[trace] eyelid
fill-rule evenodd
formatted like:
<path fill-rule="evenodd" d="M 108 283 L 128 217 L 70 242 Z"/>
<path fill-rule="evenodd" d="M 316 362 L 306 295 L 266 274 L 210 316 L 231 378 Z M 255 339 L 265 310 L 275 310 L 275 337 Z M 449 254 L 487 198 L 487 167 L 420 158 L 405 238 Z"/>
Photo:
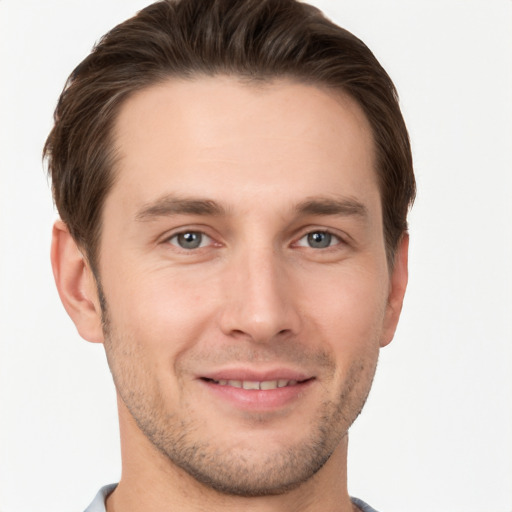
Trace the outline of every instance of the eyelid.
<path fill-rule="evenodd" d="M 195 230 L 184 230 L 186 231 L 179 232 L 174 234 L 167 239 L 167 243 L 171 244 L 179 249 L 187 251 L 191 251 L 204 248 L 210 245 L 213 240 L 211 237 L 203 232 Z M 190 234 L 192 233 L 201 235 L 201 244 L 197 247 L 189 248 L 181 247 L 178 242 L 176 244 L 172 242 L 173 239 L 177 239 L 180 235 Z"/>
<path fill-rule="evenodd" d="M 325 249 L 332 248 L 339 244 L 349 244 L 351 237 L 347 234 L 337 229 L 332 228 L 323 226 L 318 226 L 314 225 L 312 226 L 308 226 L 300 229 L 297 234 L 294 238 L 292 245 L 297 245 L 299 241 L 313 233 L 326 233 L 337 239 L 339 242 Z"/>
<path fill-rule="evenodd" d="M 208 226 L 200 225 L 189 225 L 187 226 L 181 226 L 168 231 L 160 237 L 159 243 L 172 245 L 176 249 L 186 252 L 191 252 L 206 248 L 209 246 L 220 246 L 225 245 L 219 241 L 219 237 L 212 233 Z M 351 245 L 352 237 L 346 233 L 334 228 L 322 226 L 317 226 L 313 225 L 302 228 L 296 231 L 296 235 L 292 238 L 291 246 L 309 248 L 319 251 L 321 249 L 308 247 L 305 245 L 299 245 L 299 241 L 311 234 L 316 232 L 327 233 L 338 241 L 322 250 L 333 249 L 339 245 Z M 188 249 L 182 248 L 177 244 L 172 244 L 170 241 L 181 234 L 186 233 L 199 233 L 208 239 L 208 243 L 204 246 L 193 249 Z"/>
<path fill-rule="evenodd" d="M 189 225 L 187 226 L 180 226 L 168 231 L 160 237 L 158 243 L 163 244 L 167 244 L 179 250 L 186 252 L 191 252 L 195 250 L 204 249 L 212 245 L 222 245 L 218 241 L 218 237 L 214 236 L 206 226 L 198 225 Z M 200 233 L 204 237 L 209 238 L 209 243 L 205 246 L 194 249 L 185 249 L 176 244 L 171 243 L 171 240 L 176 237 L 186 233 Z"/>
<path fill-rule="evenodd" d="M 294 245 L 315 250 L 326 250 L 335 248 L 335 247 L 344 243 L 344 240 L 337 234 L 329 230 L 325 229 L 313 229 L 303 234 L 297 239 Z M 321 233 L 328 234 L 332 239 L 332 243 L 326 247 L 311 247 L 306 240 L 305 244 L 299 243 L 310 235 L 315 233 Z"/>

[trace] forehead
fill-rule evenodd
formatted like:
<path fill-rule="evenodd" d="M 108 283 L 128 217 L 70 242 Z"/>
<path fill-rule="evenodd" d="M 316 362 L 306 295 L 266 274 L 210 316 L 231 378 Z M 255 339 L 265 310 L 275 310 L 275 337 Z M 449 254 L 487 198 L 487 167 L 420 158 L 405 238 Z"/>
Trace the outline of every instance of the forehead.
<path fill-rule="evenodd" d="M 377 192 L 372 134 L 368 121 L 359 106 L 347 96 L 310 85 L 281 80 L 256 85 L 243 83 L 233 77 L 204 77 L 191 80 L 172 80 L 150 87 L 135 94 L 123 105 L 116 122 L 114 136 L 119 159 L 115 183 L 107 203 L 119 200 L 126 206 L 139 206 L 167 193 L 209 197 L 215 200 L 235 202 L 237 197 L 247 204 L 244 198 L 261 196 L 262 200 L 282 197 L 298 202 L 309 196 L 333 193 L 346 196 L 358 196 Z"/>

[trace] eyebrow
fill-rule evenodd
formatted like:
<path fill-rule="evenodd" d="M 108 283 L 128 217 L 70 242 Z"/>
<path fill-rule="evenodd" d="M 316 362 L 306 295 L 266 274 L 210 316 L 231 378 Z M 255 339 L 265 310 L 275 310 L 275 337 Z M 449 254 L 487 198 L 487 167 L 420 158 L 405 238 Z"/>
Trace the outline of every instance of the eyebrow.
<path fill-rule="evenodd" d="M 172 195 L 166 195 L 145 205 L 137 212 L 135 217 L 137 221 L 149 221 L 159 217 L 178 215 L 221 216 L 226 216 L 227 212 L 225 208 L 213 200 L 200 198 L 185 198 Z M 356 216 L 364 219 L 368 217 L 368 210 L 362 203 L 354 199 L 348 198 L 341 198 L 337 199 L 320 197 L 318 198 L 309 198 L 297 204 L 294 210 L 301 215 L 326 216 Z"/>
<path fill-rule="evenodd" d="M 135 217 L 137 221 L 146 221 L 161 217 L 176 215 L 181 215 L 221 216 L 226 215 L 226 210 L 220 205 L 214 201 L 206 199 L 196 198 L 182 198 L 171 195 L 167 195 L 160 198 L 155 201 L 145 205 L 138 211 Z"/>
<path fill-rule="evenodd" d="M 312 215 L 323 216 L 327 215 L 338 216 L 355 216 L 364 219 L 368 218 L 368 210 L 366 206 L 357 200 L 350 198 L 338 198 L 340 199 L 326 198 L 311 198 L 301 202 L 296 206 L 296 210 L 299 214 L 306 215 Z"/>

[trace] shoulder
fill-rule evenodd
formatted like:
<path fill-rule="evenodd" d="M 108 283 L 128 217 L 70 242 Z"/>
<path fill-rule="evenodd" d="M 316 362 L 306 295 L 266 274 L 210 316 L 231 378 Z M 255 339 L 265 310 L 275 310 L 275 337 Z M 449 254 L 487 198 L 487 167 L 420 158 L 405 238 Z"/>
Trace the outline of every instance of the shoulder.
<path fill-rule="evenodd" d="M 352 503 L 358 507 L 361 511 L 362 512 L 377 512 L 376 510 L 363 501 L 357 498 L 351 498 Z"/>
<path fill-rule="evenodd" d="M 117 484 L 111 484 L 103 487 L 99 490 L 91 504 L 86 508 L 84 512 L 106 512 L 105 505 L 105 500 L 113 491 L 116 488 Z"/>

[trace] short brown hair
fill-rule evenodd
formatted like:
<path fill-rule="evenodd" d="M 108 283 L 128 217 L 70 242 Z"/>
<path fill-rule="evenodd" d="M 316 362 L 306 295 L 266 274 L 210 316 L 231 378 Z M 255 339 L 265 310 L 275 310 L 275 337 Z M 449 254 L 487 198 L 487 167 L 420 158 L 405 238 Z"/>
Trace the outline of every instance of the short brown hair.
<path fill-rule="evenodd" d="M 113 145 L 112 129 L 121 105 L 134 92 L 173 77 L 185 78 L 206 75 L 227 74 L 258 81 L 283 77 L 344 92 L 354 99 L 364 111 L 372 128 L 376 154 L 376 166 L 383 208 L 384 233 L 389 265 L 401 237 L 407 229 L 407 213 L 416 193 L 409 139 L 393 82 L 366 45 L 352 34 L 331 22 L 315 7 L 293 0 L 163 0 L 150 5 L 106 34 L 70 76 L 60 97 L 54 116 L 55 123 L 44 147 L 56 205 L 77 244 L 84 249 L 91 265 L 95 269 L 101 229 L 102 204 L 114 182 L 115 155 Z"/>

